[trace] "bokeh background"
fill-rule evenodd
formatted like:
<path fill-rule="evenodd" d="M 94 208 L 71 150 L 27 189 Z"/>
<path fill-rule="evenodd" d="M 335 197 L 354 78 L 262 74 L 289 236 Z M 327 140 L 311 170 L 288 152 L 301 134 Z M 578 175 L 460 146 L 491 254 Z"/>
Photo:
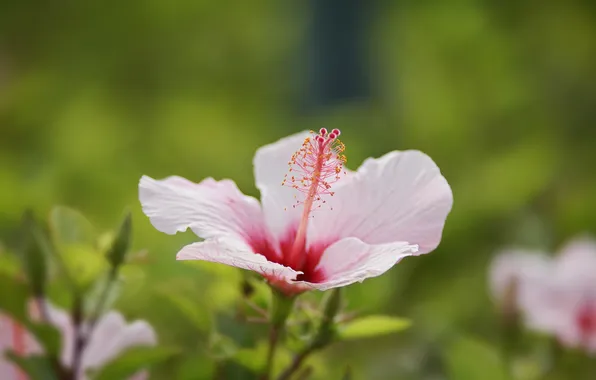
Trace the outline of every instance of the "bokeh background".
<path fill-rule="evenodd" d="M 472 337 L 497 348 L 501 339 L 499 318 L 488 291 L 486 273 L 491 256 L 502 245 L 517 245 L 552 250 L 577 233 L 596 233 L 596 7 L 592 1 L 337 1 L 290 1 L 256 0 L 251 2 L 194 0 L 62 1 L 7 0 L 0 2 L 0 237 L 8 246 L 25 207 L 44 217 L 56 203 L 79 209 L 101 230 L 116 226 L 127 206 L 133 213 L 135 250 L 146 250 L 146 259 L 133 273 L 116 305 L 128 318 L 145 318 L 155 326 L 163 343 L 182 347 L 189 354 L 156 367 L 153 379 L 208 379 L 221 369 L 208 351 L 214 324 L 240 347 L 255 344 L 251 328 L 234 322 L 233 306 L 240 291 L 241 272 L 213 264 L 176 263 L 175 252 L 196 237 L 189 233 L 168 236 L 153 229 L 141 211 L 137 196 L 137 183 L 143 173 L 158 178 L 176 174 L 197 181 L 205 177 L 234 179 L 245 193 L 258 196 L 252 177 L 252 156 L 258 147 L 303 129 L 341 128 L 350 168 L 355 169 L 368 156 L 378 156 L 390 150 L 419 149 L 432 156 L 453 188 L 455 203 L 440 246 L 433 254 L 405 260 L 386 275 L 347 288 L 348 308 L 365 313 L 385 313 L 412 318 L 414 327 L 398 335 L 334 345 L 319 362 L 320 377 L 338 379 L 348 363 L 356 379 L 448 379 L 453 336 Z M 224 378 L 251 378 L 241 367 L 232 364 Z"/>

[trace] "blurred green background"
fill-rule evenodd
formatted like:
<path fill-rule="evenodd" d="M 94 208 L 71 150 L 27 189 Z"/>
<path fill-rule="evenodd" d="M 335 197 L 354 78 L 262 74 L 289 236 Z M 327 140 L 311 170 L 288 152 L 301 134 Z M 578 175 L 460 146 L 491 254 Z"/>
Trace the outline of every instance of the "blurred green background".
<path fill-rule="evenodd" d="M 115 306 L 131 318 L 146 318 L 155 326 L 163 344 L 183 346 L 189 354 L 155 369 L 153 379 L 213 378 L 215 364 L 203 350 L 208 344 L 211 318 L 241 345 L 253 344 L 249 333 L 233 319 L 233 305 L 239 293 L 240 272 L 213 264 L 176 263 L 175 252 L 196 237 L 189 233 L 168 236 L 155 230 L 140 210 L 136 184 L 143 173 L 158 178 L 175 174 L 197 181 L 209 176 L 234 179 L 243 192 L 258 196 L 252 177 L 252 157 L 257 148 L 294 132 L 322 127 L 342 129 L 350 169 L 355 169 L 365 158 L 398 149 L 419 149 L 433 157 L 452 186 L 455 201 L 440 247 L 432 254 L 403 261 L 388 274 L 347 288 L 350 309 L 366 313 L 387 313 L 412 318 L 415 326 L 400 335 L 339 344 L 326 351 L 321 374 L 338 379 L 348 363 L 356 379 L 448 379 L 448 358 L 454 336 L 470 336 L 495 345 L 500 341 L 499 322 L 486 287 L 486 268 L 494 250 L 503 245 L 518 244 L 552 250 L 575 233 L 596 232 L 596 7 L 592 1 L 348 1 L 349 7 L 337 2 L 256 0 L 251 2 L 193 0 L 63 1 L 4 0 L 0 4 L 0 238 L 9 243 L 24 209 L 31 206 L 39 215 L 47 215 L 52 205 L 63 204 L 80 210 L 103 231 L 117 225 L 126 206 L 133 210 L 134 248 L 147 250 L 147 257 Z M 194 322 L 166 294 L 177 294 L 197 307 Z M 239 369 L 231 378 L 244 378 Z"/>

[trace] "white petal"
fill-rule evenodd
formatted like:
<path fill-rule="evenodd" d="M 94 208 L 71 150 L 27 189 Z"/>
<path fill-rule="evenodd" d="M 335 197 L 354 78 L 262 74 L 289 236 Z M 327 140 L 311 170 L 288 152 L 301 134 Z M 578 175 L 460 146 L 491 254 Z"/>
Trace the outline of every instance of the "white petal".
<path fill-rule="evenodd" d="M 321 283 L 304 283 L 316 289 L 323 290 L 343 286 L 362 281 L 367 278 L 379 276 L 388 270 L 405 257 L 410 256 L 416 253 L 417 247 L 404 242 L 395 242 L 386 244 L 370 245 L 356 238 L 345 238 L 333 244 L 326 249 L 316 269 L 322 271 L 326 280 Z"/>
<path fill-rule="evenodd" d="M 419 151 L 390 152 L 379 159 L 367 159 L 359 169 L 346 181 L 339 180 L 334 186 L 335 196 L 327 198 L 327 206 L 315 212 L 308 231 L 309 243 L 315 243 L 331 236 L 337 238 L 355 236 L 369 244 L 380 244 L 403 241 L 420 246 L 418 254 L 430 252 L 439 244 L 445 220 L 452 206 L 453 200 L 451 189 L 437 166 L 430 157 Z"/>
<path fill-rule="evenodd" d="M 114 359 L 130 348 L 140 346 L 151 346 L 157 344 L 157 339 L 154 330 L 150 325 L 143 321 L 136 321 L 128 325 L 121 314 L 113 311 L 104 315 L 98 322 L 82 358 L 82 366 L 85 371 L 89 369 L 99 369 L 105 364 Z"/>
<path fill-rule="evenodd" d="M 181 177 L 171 177 L 161 180 L 156 180 L 143 175 L 139 184 L 139 197 L 144 212 L 150 219 L 155 228 L 165 233 L 172 234 L 191 228 L 198 236 L 206 239 L 222 235 L 228 235 L 232 234 L 248 241 L 253 237 L 261 238 L 265 235 L 263 215 L 258 201 L 252 197 L 242 194 L 233 181 L 229 180 L 216 181 L 209 178 L 198 184 L 193 183 Z"/>
<path fill-rule="evenodd" d="M 264 146 L 257 150 L 253 162 L 256 185 L 261 194 L 261 200 L 267 224 L 274 237 L 279 237 L 286 233 L 292 223 L 298 223 L 302 207 L 293 207 L 296 203 L 296 197 L 302 194 L 290 187 L 281 185 L 285 175 L 289 170 L 288 163 L 291 157 L 302 145 L 305 139 L 310 136 L 309 132 L 305 131 L 281 139 L 274 143 Z"/>
<path fill-rule="evenodd" d="M 294 280 L 299 273 L 288 267 L 269 261 L 262 255 L 252 252 L 249 246 L 241 241 L 229 238 L 217 238 L 210 240 L 191 244 L 184 247 L 177 255 L 177 260 L 201 260 L 220 263 L 240 268 L 254 271 L 268 277 L 271 277 L 288 281 Z"/>

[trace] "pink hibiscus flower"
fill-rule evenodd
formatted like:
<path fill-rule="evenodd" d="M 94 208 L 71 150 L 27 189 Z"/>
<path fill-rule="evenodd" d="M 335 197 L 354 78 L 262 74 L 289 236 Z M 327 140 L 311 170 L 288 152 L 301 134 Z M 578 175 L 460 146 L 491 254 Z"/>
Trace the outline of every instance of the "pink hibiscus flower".
<path fill-rule="evenodd" d="M 582 237 L 573 240 L 563 247 L 557 256 L 551 257 L 542 253 L 511 250 L 497 256 L 491 268 L 491 279 L 493 291 L 496 295 L 503 293 L 505 286 L 513 280 L 516 284 L 516 301 L 517 307 L 524 317 L 526 326 L 530 329 L 556 336 L 562 344 L 569 347 L 580 348 L 596 355 L 596 240 Z"/>
<path fill-rule="evenodd" d="M 347 285 L 382 274 L 405 257 L 427 253 L 435 249 L 440 241 L 444 224 L 453 202 L 451 189 L 435 163 L 426 155 L 418 151 L 391 152 L 378 159 L 367 159 L 355 173 L 345 169 L 344 145 L 338 140 L 339 130 L 328 131 L 322 129 L 317 133 L 299 133 L 258 149 L 254 161 L 256 185 L 261 194 L 261 201 L 243 194 L 231 180 L 217 181 L 209 177 L 197 184 L 175 175 L 159 181 L 143 175 L 139 185 L 139 197 L 144 212 L 158 231 L 170 234 L 189 229 L 205 240 L 184 247 L 177 255 L 177 260 L 203 260 L 221 263 L 259 272 L 288 296 L 313 288 L 323 290 Z"/>
<path fill-rule="evenodd" d="M 86 371 L 91 370 L 97 370 L 130 348 L 137 346 L 154 346 L 157 342 L 156 336 L 152 327 L 144 321 L 136 321 L 128 325 L 120 313 L 112 311 L 102 316 L 98 321 L 84 351 L 82 356 L 80 372 L 76 376 L 76 380 L 87 380 Z M 24 356 L 42 354 L 42 348 L 33 336 L 18 323 L 8 316 L 0 314 L 0 380 L 27 380 L 28 376 L 21 371 L 4 357 L 5 350 L 13 350 L 17 355 Z M 74 328 L 71 318 L 66 311 L 57 308 L 47 303 L 48 316 L 51 324 L 57 328 L 61 335 L 62 349 L 60 358 L 62 365 L 68 368 L 72 367 L 74 358 Z M 141 371 L 129 378 L 129 380 L 145 380 L 149 378 L 147 371 Z M 32 304 L 29 312 L 36 318 L 38 308 Z M 87 327 L 84 323 L 83 328 Z"/>

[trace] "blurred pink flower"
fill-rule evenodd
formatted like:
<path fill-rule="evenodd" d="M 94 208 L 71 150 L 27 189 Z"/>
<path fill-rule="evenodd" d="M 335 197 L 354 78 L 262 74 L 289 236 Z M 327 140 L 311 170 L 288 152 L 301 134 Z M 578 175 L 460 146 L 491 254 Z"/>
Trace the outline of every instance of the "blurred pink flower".
<path fill-rule="evenodd" d="M 152 327 L 143 321 L 136 321 L 128 325 L 121 314 L 113 311 L 105 314 L 98 320 L 82 356 L 81 370 L 76 379 L 81 380 L 87 380 L 85 372 L 91 369 L 98 369 L 117 357 L 128 349 L 137 346 L 152 346 L 156 344 L 156 336 Z M 5 315 L 0 315 L 0 375 L 2 380 L 25 380 L 29 378 L 4 357 L 4 352 L 9 349 L 20 355 L 25 356 L 42 353 L 42 349 L 33 336 L 29 333 L 18 323 Z M 47 303 L 48 316 L 51 322 L 61 333 L 62 350 L 60 359 L 64 366 L 71 367 L 73 363 L 74 335 L 74 328 L 70 316 L 66 312 Z M 128 380 L 144 380 L 148 378 L 148 372 L 142 371 L 132 376 Z M 31 307 L 32 318 L 37 316 L 37 307 Z M 87 327 L 83 324 L 83 329 Z"/>
<path fill-rule="evenodd" d="M 355 173 L 344 168 L 343 144 L 338 141 L 339 130 L 328 132 L 323 129 L 317 133 L 298 133 L 258 149 L 253 163 L 256 185 L 261 194 L 261 203 L 255 198 L 242 194 L 233 181 L 208 178 L 197 184 L 177 176 L 157 180 L 144 176 L 140 179 L 139 196 L 143 210 L 157 230 L 170 234 L 189 229 L 205 240 L 184 247 L 177 255 L 177 260 L 203 260 L 222 263 L 258 272 L 287 294 L 296 294 L 311 288 L 323 290 L 346 285 L 382 274 L 406 256 L 428 253 L 436 248 L 440 241 L 444 224 L 453 202 L 451 189 L 435 163 L 426 155 L 418 151 L 391 152 L 377 159 L 367 159 Z"/>
<path fill-rule="evenodd" d="M 558 255 L 551 258 L 544 254 L 511 251 L 496 258 L 491 269 L 493 292 L 497 297 L 502 292 L 508 281 L 515 279 L 517 286 L 517 305 L 524 318 L 528 328 L 556 336 L 565 346 L 583 349 L 596 355 L 596 241 L 585 236 L 573 240 L 563 247 Z"/>
<path fill-rule="evenodd" d="M 512 248 L 500 251 L 493 261 L 490 267 L 489 280 L 489 284 L 491 292 L 495 301 L 505 307 L 510 308 L 510 311 L 519 310 L 521 307 L 520 303 L 528 287 L 524 285 L 541 280 L 550 268 L 551 264 L 548 256 L 540 251 L 532 251 Z"/>

